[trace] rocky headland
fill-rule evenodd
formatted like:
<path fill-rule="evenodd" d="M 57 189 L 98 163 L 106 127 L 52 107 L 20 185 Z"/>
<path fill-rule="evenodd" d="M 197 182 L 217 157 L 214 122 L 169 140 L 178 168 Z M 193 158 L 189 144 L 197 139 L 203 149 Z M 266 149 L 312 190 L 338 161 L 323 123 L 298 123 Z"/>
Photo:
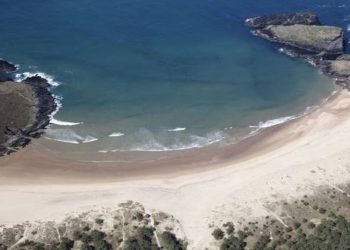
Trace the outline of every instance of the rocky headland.
<path fill-rule="evenodd" d="M 47 80 L 39 76 L 28 77 L 21 82 L 15 82 L 13 74 L 18 68 L 14 65 L 4 60 L 0 60 L 0 147 L 0 156 L 8 155 L 29 144 L 32 139 L 40 137 L 50 122 L 50 115 L 56 110 L 57 106 L 54 98 L 49 89 L 50 86 Z"/>
<path fill-rule="evenodd" d="M 350 56 L 345 53 L 344 31 L 339 27 L 322 25 L 317 16 L 313 13 L 305 12 L 307 13 L 290 13 L 276 14 L 269 16 L 256 17 L 247 19 L 246 24 L 253 28 L 252 34 L 278 44 L 282 46 L 281 51 L 290 56 L 306 59 L 310 63 L 316 67 L 321 69 L 323 73 L 335 79 L 336 83 L 346 88 L 350 89 Z"/>

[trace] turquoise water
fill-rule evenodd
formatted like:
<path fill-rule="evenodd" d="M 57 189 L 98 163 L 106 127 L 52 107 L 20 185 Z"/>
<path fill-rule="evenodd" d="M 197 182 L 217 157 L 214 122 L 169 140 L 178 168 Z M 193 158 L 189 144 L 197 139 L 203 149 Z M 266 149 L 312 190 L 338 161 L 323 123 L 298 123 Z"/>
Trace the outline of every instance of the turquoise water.
<path fill-rule="evenodd" d="M 215 144 L 232 142 L 257 128 L 253 126 L 269 126 L 265 121 L 302 113 L 307 107 L 319 104 L 334 88 L 329 79 L 323 76 L 315 69 L 301 61 L 293 60 L 278 52 L 278 48 L 251 35 L 243 20 L 249 17 L 277 12 L 310 10 L 316 12 L 324 23 L 346 27 L 350 23 L 349 6 L 345 1 L 309 1 L 287 0 L 280 3 L 274 0 L 176 0 L 118 0 L 110 1 L 74 0 L 46 1 L 42 0 L 18 1 L 0 0 L 0 30 L 2 37 L 0 41 L 0 56 L 19 64 L 21 72 L 46 72 L 61 84 L 52 91 L 61 98 L 62 107 L 54 118 L 61 121 L 51 126 L 45 137 L 52 150 L 76 152 L 165 151 L 202 147 Z"/>

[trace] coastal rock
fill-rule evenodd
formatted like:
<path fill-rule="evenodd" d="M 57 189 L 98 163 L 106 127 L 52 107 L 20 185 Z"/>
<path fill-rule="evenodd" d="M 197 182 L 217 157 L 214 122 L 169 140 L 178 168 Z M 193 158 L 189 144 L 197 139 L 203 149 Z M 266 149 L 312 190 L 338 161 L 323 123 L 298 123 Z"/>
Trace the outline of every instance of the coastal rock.
<path fill-rule="evenodd" d="M 292 14 L 279 14 L 268 16 L 258 17 L 247 19 L 245 23 L 254 28 L 253 34 L 273 42 L 279 43 L 290 49 L 294 49 L 296 54 L 300 54 L 301 57 L 307 54 L 317 54 L 322 57 L 326 57 L 343 54 L 344 52 L 344 40 L 342 28 L 331 26 L 325 26 L 321 25 L 317 16 L 312 13 L 296 13 Z"/>
<path fill-rule="evenodd" d="M 336 60 L 332 61 L 329 61 L 329 67 L 328 69 L 329 73 L 337 77 L 349 77 L 350 75 L 350 61 L 348 60 Z"/>
<path fill-rule="evenodd" d="M 342 29 L 338 27 L 321 25 L 317 16 L 312 13 L 295 13 L 293 14 L 278 14 L 274 15 L 247 19 L 246 23 L 255 29 L 251 33 L 270 41 L 278 43 L 283 46 L 279 50 L 290 57 L 295 58 L 302 58 L 314 66 L 321 69 L 323 73 L 333 78 L 337 84 L 346 88 L 350 89 L 350 55 L 345 54 L 344 36 Z"/>
<path fill-rule="evenodd" d="M 50 86 L 47 80 L 39 76 L 26 78 L 23 82 L 18 83 L 13 81 L 0 82 L 0 156 L 6 155 L 14 152 L 30 143 L 31 139 L 40 137 L 43 133 L 45 128 L 49 125 L 50 121 L 51 115 L 57 108 L 55 100 L 49 89 Z"/>
<path fill-rule="evenodd" d="M 304 12 L 300 13 L 288 13 L 276 14 L 269 16 L 264 16 L 252 18 L 250 18 L 246 20 L 246 24 L 254 28 L 261 29 L 266 27 L 270 25 L 283 25 L 283 26 L 299 24 L 308 25 L 320 25 L 320 22 L 318 18 L 314 13 L 308 12 Z"/>
<path fill-rule="evenodd" d="M 0 60 L 0 73 L 12 73 L 16 71 L 17 69 L 17 67 L 13 64 L 1 59 Z"/>
<path fill-rule="evenodd" d="M 10 81 L 11 79 L 10 74 L 16 71 L 17 69 L 17 67 L 11 63 L 8 62 L 4 60 L 0 59 L 0 82 Z"/>
<path fill-rule="evenodd" d="M 268 40 L 280 43 L 300 49 L 308 51 L 314 53 L 321 53 L 325 55 L 342 54 L 344 50 L 343 43 L 343 32 L 341 28 L 331 26 L 301 25 L 297 24 L 295 25 L 290 25 L 286 26 L 278 25 L 272 25 L 268 26 L 262 30 L 256 32 L 256 34 Z"/>
<path fill-rule="evenodd" d="M 323 73 L 335 79 L 335 82 L 339 85 L 345 88 L 350 89 L 350 63 L 349 56 L 344 54 L 340 57 L 339 57 L 335 60 L 325 60 L 320 62 L 317 66 L 322 69 Z"/>
<path fill-rule="evenodd" d="M 49 88 L 50 86 L 50 85 L 46 79 L 39 76 L 40 75 L 34 75 L 36 76 L 28 77 L 25 79 L 23 81 L 33 86 L 40 87 Z"/>

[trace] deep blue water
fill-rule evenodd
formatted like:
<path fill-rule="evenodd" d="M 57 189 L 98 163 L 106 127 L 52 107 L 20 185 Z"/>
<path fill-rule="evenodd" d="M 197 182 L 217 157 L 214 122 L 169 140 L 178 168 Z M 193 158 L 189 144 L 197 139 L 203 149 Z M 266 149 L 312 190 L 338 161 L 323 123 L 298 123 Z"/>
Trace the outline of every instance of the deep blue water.
<path fill-rule="evenodd" d="M 256 125 L 260 122 L 303 112 L 307 106 L 319 104 L 333 89 L 332 82 L 310 66 L 301 61 L 291 59 L 279 53 L 276 47 L 251 35 L 244 23 L 245 18 L 279 12 L 304 11 L 315 11 L 323 23 L 340 26 L 346 29 L 350 21 L 350 5 L 347 1 L 313 0 L 258 0 L 73 0 L 42 0 L 20 1 L 0 0 L 0 56 L 19 64 L 22 72 L 46 72 L 62 84 L 52 91 L 63 98 L 63 106 L 55 117 L 59 120 L 84 123 L 74 126 L 63 126 L 53 125 L 46 137 L 81 144 L 49 143 L 55 149 L 75 151 L 165 150 L 203 146 L 222 139 L 249 133 L 252 125 Z M 118 137 L 109 137 L 113 133 L 123 133 Z M 175 132 L 171 130 L 176 128 L 187 128 Z M 98 141 L 84 143 L 92 140 L 98 137 Z"/>

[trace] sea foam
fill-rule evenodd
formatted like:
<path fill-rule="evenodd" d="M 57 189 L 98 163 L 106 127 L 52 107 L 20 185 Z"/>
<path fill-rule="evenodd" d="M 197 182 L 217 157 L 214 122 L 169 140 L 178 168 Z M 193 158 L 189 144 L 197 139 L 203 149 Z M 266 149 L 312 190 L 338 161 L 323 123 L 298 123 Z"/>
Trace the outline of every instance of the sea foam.
<path fill-rule="evenodd" d="M 50 86 L 51 85 L 52 87 L 56 87 L 60 85 L 62 83 L 58 83 L 60 82 L 54 80 L 54 77 L 48 74 L 41 72 L 25 72 L 21 73 L 17 73 L 15 76 L 15 81 L 18 82 L 22 81 L 25 79 L 29 77 L 39 76 L 47 80 Z"/>
<path fill-rule="evenodd" d="M 57 141 L 62 142 L 74 144 L 88 143 L 93 142 L 98 140 L 99 139 L 89 135 L 83 136 L 77 133 L 71 129 L 54 129 L 50 128 L 46 130 L 46 138 L 48 139 Z"/>
<path fill-rule="evenodd" d="M 50 123 L 53 124 L 61 126 L 73 126 L 82 124 L 82 122 L 71 122 L 58 120 L 54 118 L 52 118 Z"/>
<path fill-rule="evenodd" d="M 124 135 L 124 133 L 116 132 L 111 134 L 110 133 L 109 137 L 119 137 Z"/>
<path fill-rule="evenodd" d="M 184 127 L 177 127 L 173 129 L 170 129 L 167 131 L 172 132 L 177 132 L 186 130 L 186 128 Z"/>
<path fill-rule="evenodd" d="M 140 152 L 152 152 L 175 151 L 186 150 L 190 149 L 199 148 L 205 147 L 210 145 L 221 141 L 226 138 L 226 134 L 221 131 L 216 131 L 208 133 L 204 136 L 192 135 L 187 135 L 184 137 L 172 137 L 172 143 L 168 143 L 162 142 L 165 140 L 160 138 L 156 135 L 147 130 L 143 129 L 134 135 L 135 139 L 127 144 L 119 148 L 111 150 L 103 150 L 101 151 L 120 152 L 125 152 L 129 151 Z"/>

